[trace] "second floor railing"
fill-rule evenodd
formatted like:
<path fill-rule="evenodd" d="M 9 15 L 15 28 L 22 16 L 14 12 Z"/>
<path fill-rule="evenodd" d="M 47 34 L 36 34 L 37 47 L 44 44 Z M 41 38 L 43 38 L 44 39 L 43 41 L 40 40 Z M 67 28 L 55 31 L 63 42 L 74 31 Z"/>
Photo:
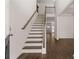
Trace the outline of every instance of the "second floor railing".
<path fill-rule="evenodd" d="M 47 34 L 47 23 L 48 21 L 47 21 L 47 16 L 46 15 L 52 13 L 52 15 L 54 14 L 54 9 L 55 7 L 47 7 L 47 6 L 45 7 L 45 18 L 44 18 L 44 31 L 43 31 L 43 47 L 42 48 L 44 49 L 42 51 L 43 51 L 43 54 L 46 54 L 46 47 L 47 47 L 47 37 L 46 34 Z M 53 16 L 52 16 L 53 17 Z M 51 27 L 52 27 L 52 26 Z M 52 29 L 51 30 L 52 30 Z"/>
<path fill-rule="evenodd" d="M 45 8 L 45 13 L 44 22 L 42 23 L 44 23 L 43 27 L 44 25 L 43 30 L 44 28 L 43 33 L 43 41 L 42 52 L 44 54 L 46 54 L 46 44 L 47 40 L 46 35 L 46 10 Z"/>

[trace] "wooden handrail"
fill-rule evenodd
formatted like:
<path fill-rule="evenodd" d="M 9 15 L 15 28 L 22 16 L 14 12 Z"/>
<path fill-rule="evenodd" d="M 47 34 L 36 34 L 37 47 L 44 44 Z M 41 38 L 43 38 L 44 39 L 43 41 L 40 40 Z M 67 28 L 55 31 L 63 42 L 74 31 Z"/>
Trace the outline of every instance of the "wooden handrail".
<path fill-rule="evenodd" d="M 20 29 L 24 30 L 27 26 L 33 17 L 37 11 L 35 9 L 35 11 L 32 15 L 27 22 L 28 23 L 24 23 L 26 24 Z"/>
<path fill-rule="evenodd" d="M 5 48 L 8 44 L 9 41 L 10 43 L 10 37 L 14 35 L 13 34 L 9 34 L 5 39 Z"/>
<path fill-rule="evenodd" d="M 50 6 L 46 6 L 46 8 L 55 8 L 55 5 L 54 7 Z"/>
<path fill-rule="evenodd" d="M 46 35 L 45 37 L 46 32 L 45 34 L 46 28 L 46 6 L 45 8 L 45 13 L 44 24 L 44 32 L 43 37 L 44 35 L 43 40 L 43 48 L 45 48 L 45 43 Z"/>

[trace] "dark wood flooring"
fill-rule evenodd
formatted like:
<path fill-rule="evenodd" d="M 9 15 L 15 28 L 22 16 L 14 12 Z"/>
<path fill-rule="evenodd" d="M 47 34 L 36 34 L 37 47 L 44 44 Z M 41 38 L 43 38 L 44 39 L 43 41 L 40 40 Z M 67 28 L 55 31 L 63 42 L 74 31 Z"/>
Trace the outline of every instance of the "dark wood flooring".
<path fill-rule="evenodd" d="M 35 53 L 31 54 L 26 54 L 24 53 L 17 58 L 19 59 L 75 59 L 73 58 L 74 48 L 74 40 L 72 39 L 61 39 L 57 41 L 54 39 L 52 39 L 50 34 L 47 34 L 47 54 L 46 55 L 38 54 L 33 54 Z"/>

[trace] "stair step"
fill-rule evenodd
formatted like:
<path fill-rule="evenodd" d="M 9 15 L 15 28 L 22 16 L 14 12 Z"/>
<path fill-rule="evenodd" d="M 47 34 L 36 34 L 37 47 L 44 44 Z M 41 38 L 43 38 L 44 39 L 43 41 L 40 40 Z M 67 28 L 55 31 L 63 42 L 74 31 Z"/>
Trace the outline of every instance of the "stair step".
<path fill-rule="evenodd" d="M 39 24 L 35 23 L 32 25 L 43 26 L 45 24 Z"/>
<path fill-rule="evenodd" d="M 41 26 L 45 24 L 38 24 L 34 23 L 33 25 Z"/>
<path fill-rule="evenodd" d="M 55 17 L 55 14 L 52 14 L 48 13 L 47 12 L 46 17 Z"/>
<path fill-rule="evenodd" d="M 43 27 L 30 27 L 33 29 L 43 29 Z"/>
<path fill-rule="evenodd" d="M 42 24 L 43 25 L 45 23 L 32 23 L 35 24 Z"/>
<path fill-rule="evenodd" d="M 35 24 L 42 24 L 43 25 L 45 23 L 32 23 Z"/>
<path fill-rule="evenodd" d="M 32 24 L 43 24 L 43 22 L 35 22 Z"/>
<path fill-rule="evenodd" d="M 32 26 L 44 26 L 42 24 L 40 25 L 39 24 L 37 25 L 38 24 L 34 25 L 36 24 L 32 25 Z"/>
<path fill-rule="evenodd" d="M 44 33 L 28 33 L 31 35 L 42 35 Z"/>
<path fill-rule="evenodd" d="M 39 19 L 37 20 L 36 18 L 36 21 L 42 21 L 44 20 L 42 19 L 37 18 Z"/>
<path fill-rule="evenodd" d="M 41 19 L 36 20 L 38 19 L 36 19 L 35 21 L 44 21 Z"/>
<path fill-rule="evenodd" d="M 43 30 L 35 30 L 37 29 L 33 30 L 35 29 L 29 31 L 34 32 L 43 32 Z"/>
<path fill-rule="evenodd" d="M 37 28 L 42 28 L 44 26 L 31 26 Z"/>
<path fill-rule="evenodd" d="M 26 46 L 22 49 L 42 49 L 42 46 Z"/>
<path fill-rule="evenodd" d="M 36 31 L 34 30 L 38 31 L 42 31 L 44 29 L 31 29 L 31 31 Z"/>
<path fill-rule="evenodd" d="M 27 41 L 41 41 L 44 40 L 40 38 L 36 39 L 31 38 L 26 40 Z"/>
<path fill-rule="evenodd" d="M 42 41 L 27 41 L 24 43 L 42 43 Z"/>
<path fill-rule="evenodd" d="M 43 31 L 37 31 L 39 32 L 35 31 L 31 31 L 30 33 L 43 33 Z"/>
<path fill-rule="evenodd" d="M 42 51 L 42 49 L 24 49 L 23 48 L 22 53 L 41 53 Z"/>
<path fill-rule="evenodd" d="M 39 22 L 37 23 L 42 23 L 43 21 L 42 20 L 38 20 L 38 22 L 36 19 L 35 23 Z"/>
<path fill-rule="evenodd" d="M 43 28 L 31 28 L 34 30 L 43 30 Z"/>
<path fill-rule="evenodd" d="M 32 24 L 32 26 L 43 26 L 43 24 Z"/>
<path fill-rule="evenodd" d="M 30 26 L 33 27 L 44 27 L 42 26 Z"/>
<path fill-rule="evenodd" d="M 30 35 L 27 37 L 43 37 L 43 35 Z"/>
<path fill-rule="evenodd" d="M 42 38 L 44 37 L 27 37 L 30 38 L 37 39 L 35 38 L 39 39 L 37 38 Z"/>
<path fill-rule="evenodd" d="M 31 31 L 32 30 L 43 30 L 43 27 L 32 27 Z"/>
<path fill-rule="evenodd" d="M 25 43 L 24 46 L 42 46 L 42 43 Z"/>
<path fill-rule="evenodd" d="M 29 33 L 29 35 L 31 35 L 36 36 L 34 35 L 39 36 L 43 36 L 43 33 Z"/>

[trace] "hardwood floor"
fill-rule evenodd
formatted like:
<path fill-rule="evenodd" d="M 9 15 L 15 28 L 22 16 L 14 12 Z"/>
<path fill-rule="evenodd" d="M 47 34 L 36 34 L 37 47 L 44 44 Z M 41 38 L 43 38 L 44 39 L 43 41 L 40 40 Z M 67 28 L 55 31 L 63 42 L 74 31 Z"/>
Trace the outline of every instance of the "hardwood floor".
<path fill-rule="evenodd" d="M 75 59 L 73 58 L 74 48 L 74 40 L 72 39 L 61 39 L 57 41 L 55 39 L 51 39 L 51 35 L 49 34 L 47 34 L 47 42 L 48 40 L 47 45 L 47 54 L 46 55 L 38 54 L 26 54 L 24 53 L 17 58 L 20 59 Z"/>

